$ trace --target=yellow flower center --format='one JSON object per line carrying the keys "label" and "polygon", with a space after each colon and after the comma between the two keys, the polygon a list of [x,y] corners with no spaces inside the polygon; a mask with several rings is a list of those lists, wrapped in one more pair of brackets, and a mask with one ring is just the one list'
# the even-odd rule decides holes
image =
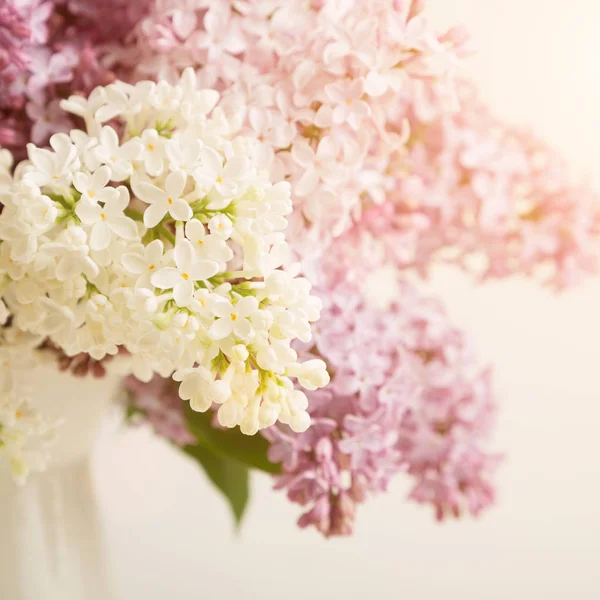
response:
{"label": "yellow flower center", "polygon": [[152,265],[149,265],[148,269],[151,271],[155,270],[155,268],[156,268],[154,264],[150,264]]}
{"label": "yellow flower center", "polygon": [[238,317],[239,316],[235,313],[232,313],[231,315],[231,319],[232,321],[236,321]]}
{"label": "yellow flower center", "polygon": [[95,193],[94,192],[90,190],[89,192],[88,190],[88,195],[90,198],[94,198],[95,197]]}
{"label": "yellow flower center", "polygon": [[155,146],[153,144],[149,143],[148,145],[147,143],[147,148],[149,151],[153,151],[155,150]]}
{"label": "yellow flower center", "polygon": [[197,243],[198,245],[202,246],[204,245],[204,241],[202,240],[198,240]]}
{"label": "yellow flower center", "polygon": [[222,177],[218,177],[216,180],[217,183],[222,183],[223,181]]}
{"label": "yellow flower center", "polygon": [[106,218],[105,213],[101,213],[100,216],[103,221],[107,219]]}
{"label": "yellow flower center", "polygon": [[168,197],[168,200],[167,201],[169,205],[172,205],[173,204],[173,200],[172,197]]}
{"label": "yellow flower center", "polygon": [[187,281],[188,279],[189,281],[189,274],[184,272],[183,274],[182,272],[182,278]]}

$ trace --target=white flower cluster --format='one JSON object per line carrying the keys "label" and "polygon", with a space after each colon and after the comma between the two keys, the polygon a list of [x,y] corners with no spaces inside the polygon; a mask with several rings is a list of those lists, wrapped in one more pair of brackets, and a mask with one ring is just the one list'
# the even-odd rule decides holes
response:
{"label": "white flower cluster", "polygon": [[310,295],[310,285],[290,263],[284,232],[292,207],[288,182],[272,183],[256,165],[257,142],[239,135],[242,119],[217,107],[219,96],[214,90],[197,89],[195,72],[188,68],[177,85],[145,81],[132,85],[119,82],[95,89],[88,99],[72,97],[62,103],[63,108],[83,118],[87,129],[52,136],[49,150],[28,145],[29,160],[17,166],[12,184],[0,175],[0,192],[4,206],[0,218],[0,291],[16,328],[44,336],[70,356],[83,352],[98,360],[124,349],[131,354],[134,374],[145,381],[155,372],[181,381],[180,396],[201,412],[218,402],[218,421],[225,427],[239,426],[250,435],[278,420],[301,432],[309,426],[306,395],[295,389],[290,376],[310,391],[326,384],[329,378],[323,361],[313,360],[300,364],[290,344],[297,338],[307,343],[311,336],[310,323],[319,318],[320,300]]}
{"label": "white flower cluster", "polygon": [[55,424],[46,420],[31,405],[31,373],[37,362],[35,348],[39,342],[39,338],[23,333],[11,326],[0,329],[0,456],[6,457],[15,480],[23,482],[31,470],[41,470],[45,469],[48,449],[53,437]]}

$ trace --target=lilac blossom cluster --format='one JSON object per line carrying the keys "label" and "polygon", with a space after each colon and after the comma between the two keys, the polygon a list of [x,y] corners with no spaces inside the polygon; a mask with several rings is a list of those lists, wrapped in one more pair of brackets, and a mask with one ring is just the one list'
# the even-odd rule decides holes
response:
{"label": "lilac blossom cluster", "polygon": [[529,131],[508,126],[495,117],[471,84],[461,81],[457,83],[460,111],[442,113],[425,125],[418,117],[418,106],[410,111],[410,135],[406,145],[390,159],[394,176],[390,178],[385,202],[367,207],[358,226],[383,245],[385,258],[402,269],[415,268],[424,273],[437,260],[449,261],[484,278],[499,278],[519,274],[534,277],[556,289],[563,289],[579,283],[585,276],[598,272],[600,252],[600,195],[586,182],[574,182],[567,165],[558,154]]}
{"label": "lilac blossom cluster", "polygon": [[243,106],[245,134],[258,138],[260,163],[276,179],[284,178],[291,183],[295,210],[290,220],[292,246],[300,259],[319,258],[339,236],[359,219],[365,205],[383,202],[394,150],[404,148],[409,135],[407,107],[416,107],[419,117],[426,120],[457,107],[452,75],[463,51],[464,36],[459,28],[439,34],[427,22],[419,2],[394,0],[324,1],[282,0],[262,2],[231,0],[195,1],[183,5],[175,0],[157,2],[134,30],[129,52],[109,54],[110,66],[123,77],[175,80],[185,65],[195,64],[201,85],[222,91],[223,105],[238,113]]}
{"label": "lilac blossom cluster", "polygon": [[271,442],[269,459],[282,463],[284,474],[278,478],[277,487],[286,489],[289,499],[306,508],[298,523],[302,527],[313,526],[327,536],[348,534],[352,532],[355,509],[369,494],[386,490],[392,476],[405,471],[414,480],[410,498],[433,506],[438,520],[468,512],[476,515],[494,500],[491,477],[499,459],[486,451],[486,438],[493,421],[494,406],[489,369],[478,366],[473,349],[462,331],[453,326],[438,302],[422,296],[407,283],[402,283],[398,299],[387,311],[369,308],[352,287],[343,283],[326,292],[327,304],[315,334],[314,344],[306,349],[307,356],[319,356],[327,363],[332,382],[327,388],[309,393],[309,407],[313,425],[303,434],[295,434],[284,427],[273,427],[262,432]]}
{"label": "lilac blossom cluster", "polygon": [[58,132],[67,132],[74,127],[74,121],[59,108],[60,100],[74,94],[87,95],[96,85],[105,85],[115,79],[115,75],[102,64],[101,59],[108,44],[121,43],[148,6],[148,1],[100,0],[93,2],[82,0],[4,0],[0,5],[0,146],[11,149],[17,158],[23,158],[26,143],[46,144],[51,135]]}
{"label": "lilac blossom cluster", "polygon": [[[453,326],[438,301],[423,297],[405,281],[393,292],[393,301],[374,308],[366,299],[372,276],[381,268],[426,275],[431,265],[445,260],[484,277],[539,276],[556,288],[568,287],[599,266],[600,198],[586,186],[573,184],[562,160],[531,134],[505,125],[494,116],[469,84],[452,76],[469,49],[462,28],[437,33],[427,21],[421,0],[97,0],[8,0],[0,4],[0,144],[22,158],[27,141],[43,145],[52,133],[71,130],[79,119],[59,111],[60,99],[85,95],[117,78],[131,84],[147,79],[158,81],[161,111],[175,101],[164,94],[188,66],[187,83],[220,92],[220,119],[236,124],[236,133],[250,141],[237,145],[269,180],[288,182],[293,206],[285,236],[305,278],[316,286],[326,308],[310,342],[296,348],[303,359],[325,361],[332,380],[327,388],[307,392],[312,427],[298,434],[281,424],[261,431],[271,441],[270,458],[283,466],[277,485],[305,509],[299,525],[314,526],[327,536],[351,533],[356,505],[372,493],[385,490],[392,475],[405,471],[413,480],[411,499],[434,506],[437,518],[478,512],[494,501],[491,479],[499,458],[485,450],[494,410],[489,369],[481,368],[463,332]],[[191,443],[180,401],[167,381],[156,378],[145,384],[128,380],[131,403],[160,434],[181,447]],[[168,169],[188,171],[190,161],[203,161],[201,147],[187,142],[174,150],[168,121],[157,123],[144,137],[144,155]],[[204,410],[213,408],[202,377],[194,377],[194,394],[183,394]],[[136,102],[124,102],[118,85],[106,88],[108,105],[131,109]],[[87,102],[88,118],[98,118],[98,92]],[[11,168],[0,162],[0,188]],[[213,169],[214,183],[223,186],[222,174]],[[162,194],[160,205],[170,204],[172,194]],[[277,284],[273,291],[284,297],[285,284]]]}

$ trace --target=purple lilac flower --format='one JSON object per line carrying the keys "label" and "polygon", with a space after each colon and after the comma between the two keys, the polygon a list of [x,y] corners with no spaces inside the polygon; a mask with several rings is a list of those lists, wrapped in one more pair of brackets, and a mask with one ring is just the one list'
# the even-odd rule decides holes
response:
{"label": "purple lilac flower", "polygon": [[325,310],[317,330],[313,346],[304,350],[308,357],[321,356],[327,363],[333,380],[329,387],[309,394],[312,426],[306,433],[296,434],[285,428],[273,427],[263,433],[271,443],[269,458],[275,462],[281,462],[284,474],[277,479],[276,488],[287,490],[288,498],[306,508],[299,521],[301,527],[314,526],[326,536],[346,535],[352,532],[356,504],[363,502],[370,492],[385,491],[392,476],[403,470],[415,480],[410,497],[419,502],[433,505],[438,519],[459,515],[464,511],[476,514],[494,501],[490,476],[500,460],[485,451],[486,437],[490,429],[494,409],[489,371],[478,366],[465,335],[451,324],[437,301],[422,296],[404,282],[397,300],[388,311],[367,308],[351,288],[342,286],[328,292]]}
{"label": "purple lilac flower", "polygon": [[44,145],[51,134],[73,128],[74,124],[57,108],[59,100],[72,94],[87,94],[97,85],[105,85],[115,78],[114,74],[102,64],[101,57],[111,45],[122,43],[134,25],[146,11],[151,0],[128,2],[124,0],[97,0],[93,2],[81,0],[3,0],[0,4],[0,123],[0,146],[11,149],[18,159],[23,157],[25,144],[30,141]]}

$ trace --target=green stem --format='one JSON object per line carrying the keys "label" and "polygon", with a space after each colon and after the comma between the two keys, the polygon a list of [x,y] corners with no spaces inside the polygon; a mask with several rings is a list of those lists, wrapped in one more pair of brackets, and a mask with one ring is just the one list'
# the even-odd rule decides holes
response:
{"label": "green stem", "polygon": [[175,235],[173,234],[164,227],[160,227],[159,229],[160,235],[164,236],[171,244],[174,247],[176,242]]}
{"label": "green stem", "polygon": [[143,214],[142,212],[132,208],[129,207],[124,210],[125,215],[134,220],[134,221],[143,222]]}

